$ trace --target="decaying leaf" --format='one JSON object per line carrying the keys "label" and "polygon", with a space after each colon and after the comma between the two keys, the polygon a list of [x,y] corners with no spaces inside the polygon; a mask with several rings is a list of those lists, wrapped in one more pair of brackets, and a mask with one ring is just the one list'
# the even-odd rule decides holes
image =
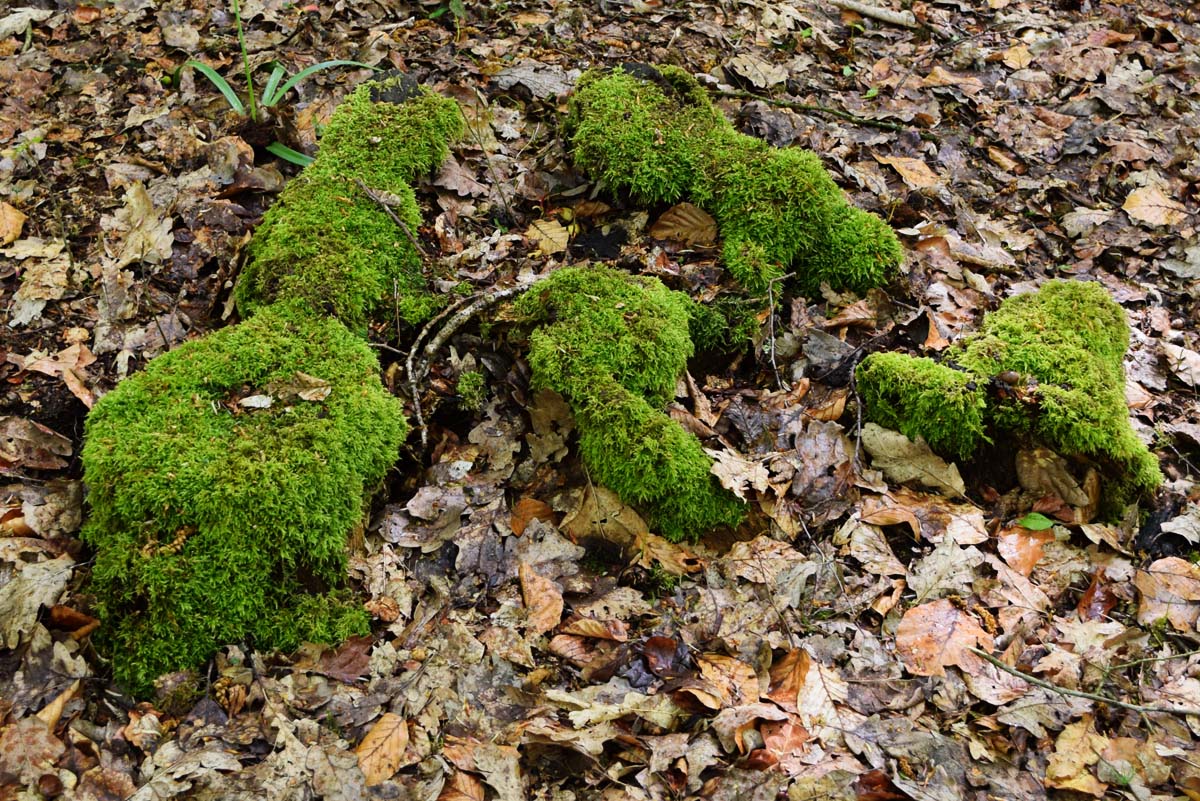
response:
{"label": "decaying leaf", "polygon": [[24,468],[42,470],[55,470],[68,466],[65,458],[71,455],[73,448],[70,440],[45,426],[29,420],[12,416],[2,416],[0,420],[0,473],[15,471]]}
{"label": "decaying leaf", "polygon": [[682,202],[672,207],[662,214],[649,230],[650,236],[659,239],[676,241],[691,245],[710,246],[717,241],[717,225],[715,219],[702,209],[690,203]]}
{"label": "decaying leaf", "polygon": [[533,222],[525,232],[525,237],[536,246],[537,253],[544,256],[549,256],[564,252],[567,248],[570,238],[570,232],[556,219],[544,219]]}
{"label": "decaying leaf", "polygon": [[389,712],[382,715],[366,735],[355,750],[360,768],[368,786],[373,786],[381,783],[392,777],[400,767],[409,741],[409,731],[407,721],[399,715]]}
{"label": "decaying leaf", "polygon": [[513,508],[510,520],[510,528],[516,536],[521,536],[531,521],[536,519],[552,523],[556,515],[549,505],[542,501],[527,496],[521,498]]}
{"label": "decaying leaf", "polygon": [[1037,563],[1043,556],[1045,544],[1054,540],[1054,533],[1048,530],[1037,531],[1017,526],[1003,530],[999,535],[997,541],[997,549],[1008,564],[1022,576],[1028,577]]}
{"label": "decaying leaf", "polygon": [[9,649],[15,649],[33,627],[42,606],[50,606],[57,602],[73,573],[74,560],[66,553],[52,559],[23,564],[17,574],[0,588],[0,646]]}
{"label": "decaying leaf", "polygon": [[1138,623],[1150,624],[1164,617],[1179,631],[1195,632],[1200,615],[1200,566],[1177,557],[1167,557],[1155,561],[1146,568],[1135,573],[1134,582],[1141,594],[1138,611]]}
{"label": "decaying leaf", "polygon": [[527,621],[527,629],[530,637],[536,637],[549,631],[559,625],[564,609],[562,593],[557,584],[549,579],[539,575],[529,563],[522,562],[519,566],[519,577],[521,584],[523,601],[528,614]]}
{"label": "decaying leaf", "polygon": [[724,487],[732,492],[743,501],[747,500],[747,491],[765,492],[769,486],[770,474],[765,464],[760,460],[749,460],[732,450],[726,449],[719,450],[705,449],[706,453],[714,459],[711,471],[718,479]]}
{"label": "decaying leaf", "polygon": [[914,442],[900,432],[885,429],[873,423],[866,423],[862,429],[861,440],[864,447],[871,456],[873,465],[884,472],[887,477],[897,483],[917,482],[923,486],[938,490],[952,497],[965,497],[965,485],[956,465],[950,464],[935,454],[922,439]]}
{"label": "decaying leaf", "polygon": [[730,60],[728,67],[738,75],[759,89],[766,89],[779,84],[787,80],[788,74],[787,70],[781,66],[770,63],[748,53],[743,53]]}
{"label": "decaying leaf", "polygon": [[892,166],[910,189],[918,190],[933,187],[942,183],[942,179],[921,159],[906,157],[886,157],[876,155],[876,161]]}
{"label": "decaying leaf", "polygon": [[1197,388],[1200,384],[1200,353],[1168,342],[1163,342],[1162,347],[1168,363],[1172,371],[1178,379],[1190,387]]}
{"label": "decaying leaf", "polygon": [[21,285],[13,296],[9,314],[9,324],[13,326],[24,326],[39,318],[47,303],[65,297],[70,286],[71,259],[64,240],[43,240],[36,237],[17,241],[0,251],[0,255],[22,261],[22,276]]}
{"label": "decaying leaf", "polygon": [[903,615],[896,632],[896,651],[909,671],[918,676],[944,676],[946,666],[957,666],[968,672],[978,671],[984,661],[968,650],[975,647],[988,652],[993,648],[993,639],[970,614],[954,605],[951,601],[943,599],[911,608]]}
{"label": "decaying leaf", "polygon": [[1054,752],[1050,755],[1046,769],[1046,786],[1055,788],[1085,793],[1099,798],[1104,796],[1108,786],[1100,781],[1091,773],[1091,768],[1099,762],[1109,742],[1109,738],[1097,732],[1091,715],[1085,715],[1083,719],[1064,728],[1055,743]]}

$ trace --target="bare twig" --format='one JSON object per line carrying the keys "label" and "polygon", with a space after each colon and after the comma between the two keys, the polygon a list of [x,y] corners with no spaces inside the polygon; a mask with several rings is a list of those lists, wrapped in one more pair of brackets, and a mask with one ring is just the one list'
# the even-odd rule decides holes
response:
{"label": "bare twig", "polygon": [[876,6],[856,0],[829,0],[832,6],[851,11],[859,14],[885,23],[908,28],[917,28],[921,27],[914,14],[910,11],[896,11]]}
{"label": "bare twig", "polygon": [[428,255],[421,246],[414,234],[403,220],[393,211],[392,204],[382,193],[367,186],[361,179],[356,177],[355,182],[362,191],[385,211],[397,226],[401,229],[422,258],[428,259]]}
{"label": "bare twig", "polygon": [[768,331],[770,358],[776,381],[780,389],[790,390],[790,386],[785,383],[780,375],[776,359],[775,334],[775,310],[774,287],[777,282],[781,282],[789,278],[794,277],[795,273],[790,273],[771,279],[768,283],[768,300],[769,304],[768,315]]}
{"label": "bare twig", "polygon": [[973,647],[968,647],[970,652],[984,659],[1003,671],[1020,678],[1031,684],[1057,693],[1086,699],[1140,713],[1161,713],[1179,715],[1200,715],[1200,708],[1188,707],[1179,707],[1175,708],[1148,706],[1119,701],[1108,696],[1063,688],[1012,667],[988,653]]}
{"label": "bare twig", "polygon": [[713,92],[718,96],[749,100],[758,100],[768,104],[793,110],[815,112],[831,115],[857,124],[895,132],[915,132],[923,141],[941,141],[935,134],[899,124],[859,116],[843,110],[818,104],[808,104],[799,102],[760,96],[750,92],[734,90],[721,90]]}

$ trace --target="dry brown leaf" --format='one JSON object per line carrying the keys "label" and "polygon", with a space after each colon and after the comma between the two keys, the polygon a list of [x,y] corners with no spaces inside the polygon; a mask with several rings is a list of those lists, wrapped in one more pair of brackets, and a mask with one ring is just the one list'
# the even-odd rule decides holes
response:
{"label": "dry brown leaf", "polygon": [[564,252],[567,248],[570,238],[570,232],[556,219],[544,219],[533,222],[525,232],[526,239],[535,244],[537,252],[541,255],[548,256]]}
{"label": "dry brown leaf", "polygon": [[521,562],[518,569],[523,601],[528,613],[527,622],[528,637],[537,637],[555,628],[561,620],[564,608],[561,590],[555,582],[539,575],[532,566],[525,562]]}
{"label": "dry brown leaf", "polygon": [[1109,738],[1096,732],[1090,713],[1079,721],[1065,727],[1055,742],[1054,752],[1049,757],[1046,768],[1046,786],[1058,789],[1075,791],[1092,795],[1098,798],[1104,797],[1108,786],[1098,780],[1089,769],[1100,761],[1102,753],[1109,745]]}
{"label": "dry brown leaf", "polygon": [[471,774],[461,771],[455,771],[447,781],[438,797],[437,801],[485,801],[486,792],[483,782]]}
{"label": "dry brown leaf", "polygon": [[6,246],[19,238],[22,232],[24,223],[27,219],[26,215],[6,202],[0,201],[0,246]]}
{"label": "dry brown leaf", "polygon": [[596,653],[595,647],[582,637],[573,635],[559,634],[552,638],[548,644],[547,650],[553,654],[569,661],[579,667],[586,665],[592,660]]}
{"label": "dry brown leaf", "polygon": [[717,477],[722,486],[734,493],[740,500],[747,501],[747,491],[752,490],[760,493],[765,492],[769,487],[770,474],[765,464],[760,460],[749,460],[730,449],[705,449],[705,452],[714,460],[710,472]]}
{"label": "dry brown leaf", "polygon": [[524,495],[513,508],[510,520],[510,528],[516,536],[521,536],[530,522],[535,518],[544,522],[553,523],[555,515],[550,506],[542,501]]}
{"label": "dry brown leaf", "polygon": [[933,452],[923,439],[918,438],[915,442],[900,432],[884,428],[874,423],[868,423],[862,427],[861,442],[871,457],[873,466],[883,471],[890,480],[897,483],[915,482],[925,487],[937,490],[951,497],[965,497],[965,485],[956,465],[948,463]]}
{"label": "dry brown leaf", "polygon": [[1200,353],[1163,341],[1162,347],[1170,368],[1178,379],[1189,386],[1195,388],[1200,386]]}
{"label": "dry brown leaf", "polygon": [[592,536],[596,536],[625,548],[632,547],[649,532],[646,522],[631,507],[624,504],[616,494],[604,487],[590,484],[579,499],[579,505],[565,514],[561,524],[561,530],[577,542]]}
{"label": "dry brown leaf", "polygon": [[993,639],[968,613],[954,605],[951,601],[943,599],[909,609],[900,621],[896,633],[896,651],[909,672],[919,676],[945,676],[945,666],[957,666],[968,672],[978,671],[984,661],[967,650],[973,646],[989,652],[993,646]]}
{"label": "dry brown leaf", "polygon": [[735,707],[757,702],[760,694],[759,681],[754,668],[746,663],[732,657],[716,654],[707,654],[696,659],[701,676],[709,685],[720,693],[723,707]]}
{"label": "dry brown leaf", "polygon": [[1017,526],[1002,531],[998,537],[997,549],[1006,562],[1020,575],[1028,578],[1037,562],[1042,558],[1045,544],[1054,540],[1054,535],[1051,530],[1035,531]]}
{"label": "dry brown leaf", "polygon": [[560,633],[598,639],[612,640],[618,642],[624,642],[628,640],[628,625],[622,621],[614,619],[603,620],[587,617],[578,617],[565,622],[560,628]]}
{"label": "dry brown leaf", "polygon": [[676,241],[691,245],[709,246],[717,242],[717,224],[714,218],[702,209],[690,203],[682,202],[672,207],[662,214],[649,230],[650,236],[657,239]]}
{"label": "dry brown leaf", "polygon": [[[55,737],[45,722],[36,716],[30,716],[0,729],[0,774],[10,777],[6,784],[14,779],[27,786],[34,786],[41,775],[54,772],[53,765],[66,749],[62,741]],[[18,797],[15,793],[10,797]]]}
{"label": "dry brown leaf", "polygon": [[373,786],[379,784],[391,778],[401,766],[409,739],[408,723],[400,716],[391,712],[383,714],[355,749],[360,769],[365,777],[367,786]]}
{"label": "dry brown leaf", "polygon": [[89,409],[95,404],[95,395],[86,383],[88,377],[85,369],[95,362],[96,358],[84,343],[78,342],[58,352],[54,357],[28,358],[24,365],[24,369],[61,378],[72,393]]}
{"label": "dry brown leaf", "polygon": [[1181,224],[1187,217],[1186,207],[1180,202],[1169,197],[1157,186],[1147,186],[1136,189],[1127,196],[1122,208],[1132,219],[1156,226],[1175,226]]}
{"label": "dry brown leaf", "polygon": [[63,457],[69,457],[74,449],[69,439],[38,423],[13,416],[2,416],[0,420],[0,473],[24,467],[42,470],[53,470],[65,467],[69,464]]}
{"label": "dry brown leaf", "polygon": [[1134,583],[1141,594],[1137,619],[1140,624],[1147,625],[1165,617],[1178,631],[1194,632],[1200,617],[1200,567],[1178,557],[1168,557],[1155,561],[1145,569],[1135,572]]}
{"label": "dry brown leaf", "polygon": [[674,576],[681,576],[698,572],[703,569],[704,562],[691,550],[680,544],[671,542],[655,534],[646,533],[635,536],[634,547],[636,556],[634,563],[648,570],[657,567]]}
{"label": "dry brown leaf", "polygon": [[886,157],[877,155],[875,160],[893,167],[910,189],[918,190],[933,187],[942,183],[942,179],[920,159],[908,157]]}

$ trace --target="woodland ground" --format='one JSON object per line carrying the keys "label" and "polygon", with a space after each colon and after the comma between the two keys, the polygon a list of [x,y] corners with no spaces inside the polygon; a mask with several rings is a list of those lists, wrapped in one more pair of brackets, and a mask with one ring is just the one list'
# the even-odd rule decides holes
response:
{"label": "woodland ground", "polygon": [[[116,688],[89,640],[88,554],[76,537],[84,504],[78,459],[84,417],[94,399],[163,350],[226,324],[239,253],[293,168],[262,149],[275,139],[312,152],[323,119],[367,69],[324,71],[303,82],[265,126],[246,125],[194,71],[169,80],[182,62],[197,57],[244,87],[233,14],[217,1],[0,4],[0,415],[0,799],[331,798],[552,799],[1200,797],[1200,571],[1188,561],[1200,547],[1196,456],[1200,455],[1200,234],[1200,11],[1190,2],[930,2],[886,20],[811,2],[307,3],[246,0],[241,9],[258,85],[276,60],[293,71],[336,57],[404,71],[461,103],[470,129],[436,177],[421,187],[423,246],[450,289],[463,280],[481,294],[560,264],[603,260],[707,299],[729,290],[713,248],[651,237],[647,230],[668,209],[642,209],[600,192],[572,170],[557,127],[579,69],[633,61],[678,64],[704,78],[745,133],[816,151],[855,203],[888,219],[909,249],[905,274],[869,296],[776,297],[756,347],[695,360],[671,413],[712,447],[722,479],[751,502],[743,528],[686,548],[658,539],[579,468],[561,400],[530,392],[521,343],[506,341],[503,323],[465,326],[444,344],[421,391],[429,448],[414,433],[353,556],[350,579],[376,617],[373,637],[277,655],[232,642],[204,675],[167,677],[162,698],[139,703]],[[1118,523],[1097,523],[1081,467],[1003,440],[962,467],[964,494],[939,459],[868,441],[850,379],[852,365],[878,349],[938,354],[1002,299],[1050,276],[1099,281],[1126,310],[1132,329],[1127,395],[1137,429],[1160,458],[1168,480],[1161,496]],[[376,341],[390,388],[405,396],[404,357],[412,341]],[[457,376],[473,369],[487,376],[478,412],[457,395]],[[934,487],[904,486],[894,463],[915,463]],[[1013,475],[1017,456],[1036,466],[1022,491]]]}

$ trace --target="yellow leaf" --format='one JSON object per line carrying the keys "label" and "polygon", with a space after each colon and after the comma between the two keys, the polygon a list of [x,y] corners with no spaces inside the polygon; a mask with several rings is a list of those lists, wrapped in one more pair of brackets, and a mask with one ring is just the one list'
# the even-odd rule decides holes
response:
{"label": "yellow leaf", "polygon": [[920,159],[905,157],[885,157],[875,156],[878,162],[892,166],[900,175],[906,185],[915,190],[932,187],[940,184],[943,180]]}
{"label": "yellow leaf", "polygon": [[1152,225],[1164,226],[1177,225],[1183,222],[1187,215],[1186,210],[1182,203],[1166,196],[1158,186],[1148,186],[1134,190],[1127,198],[1122,208],[1132,219]]}
{"label": "yellow leaf", "polygon": [[5,202],[0,201],[0,246],[6,246],[20,237],[26,217],[22,212]]}
{"label": "yellow leaf", "polygon": [[525,237],[537,245],[537,253],[548,256],[556,254],[566,250],[570,237],[570,233],[557,219],[545,219],[536,221],[526,230]]}
{"label": "yellow leaf", "polygon": [[393,713],[385,713],[366,735],[355,750],[359,764],[369,786],[377,785],[391,778],[401,765],[409,738],[407,723],[402,717]]}

